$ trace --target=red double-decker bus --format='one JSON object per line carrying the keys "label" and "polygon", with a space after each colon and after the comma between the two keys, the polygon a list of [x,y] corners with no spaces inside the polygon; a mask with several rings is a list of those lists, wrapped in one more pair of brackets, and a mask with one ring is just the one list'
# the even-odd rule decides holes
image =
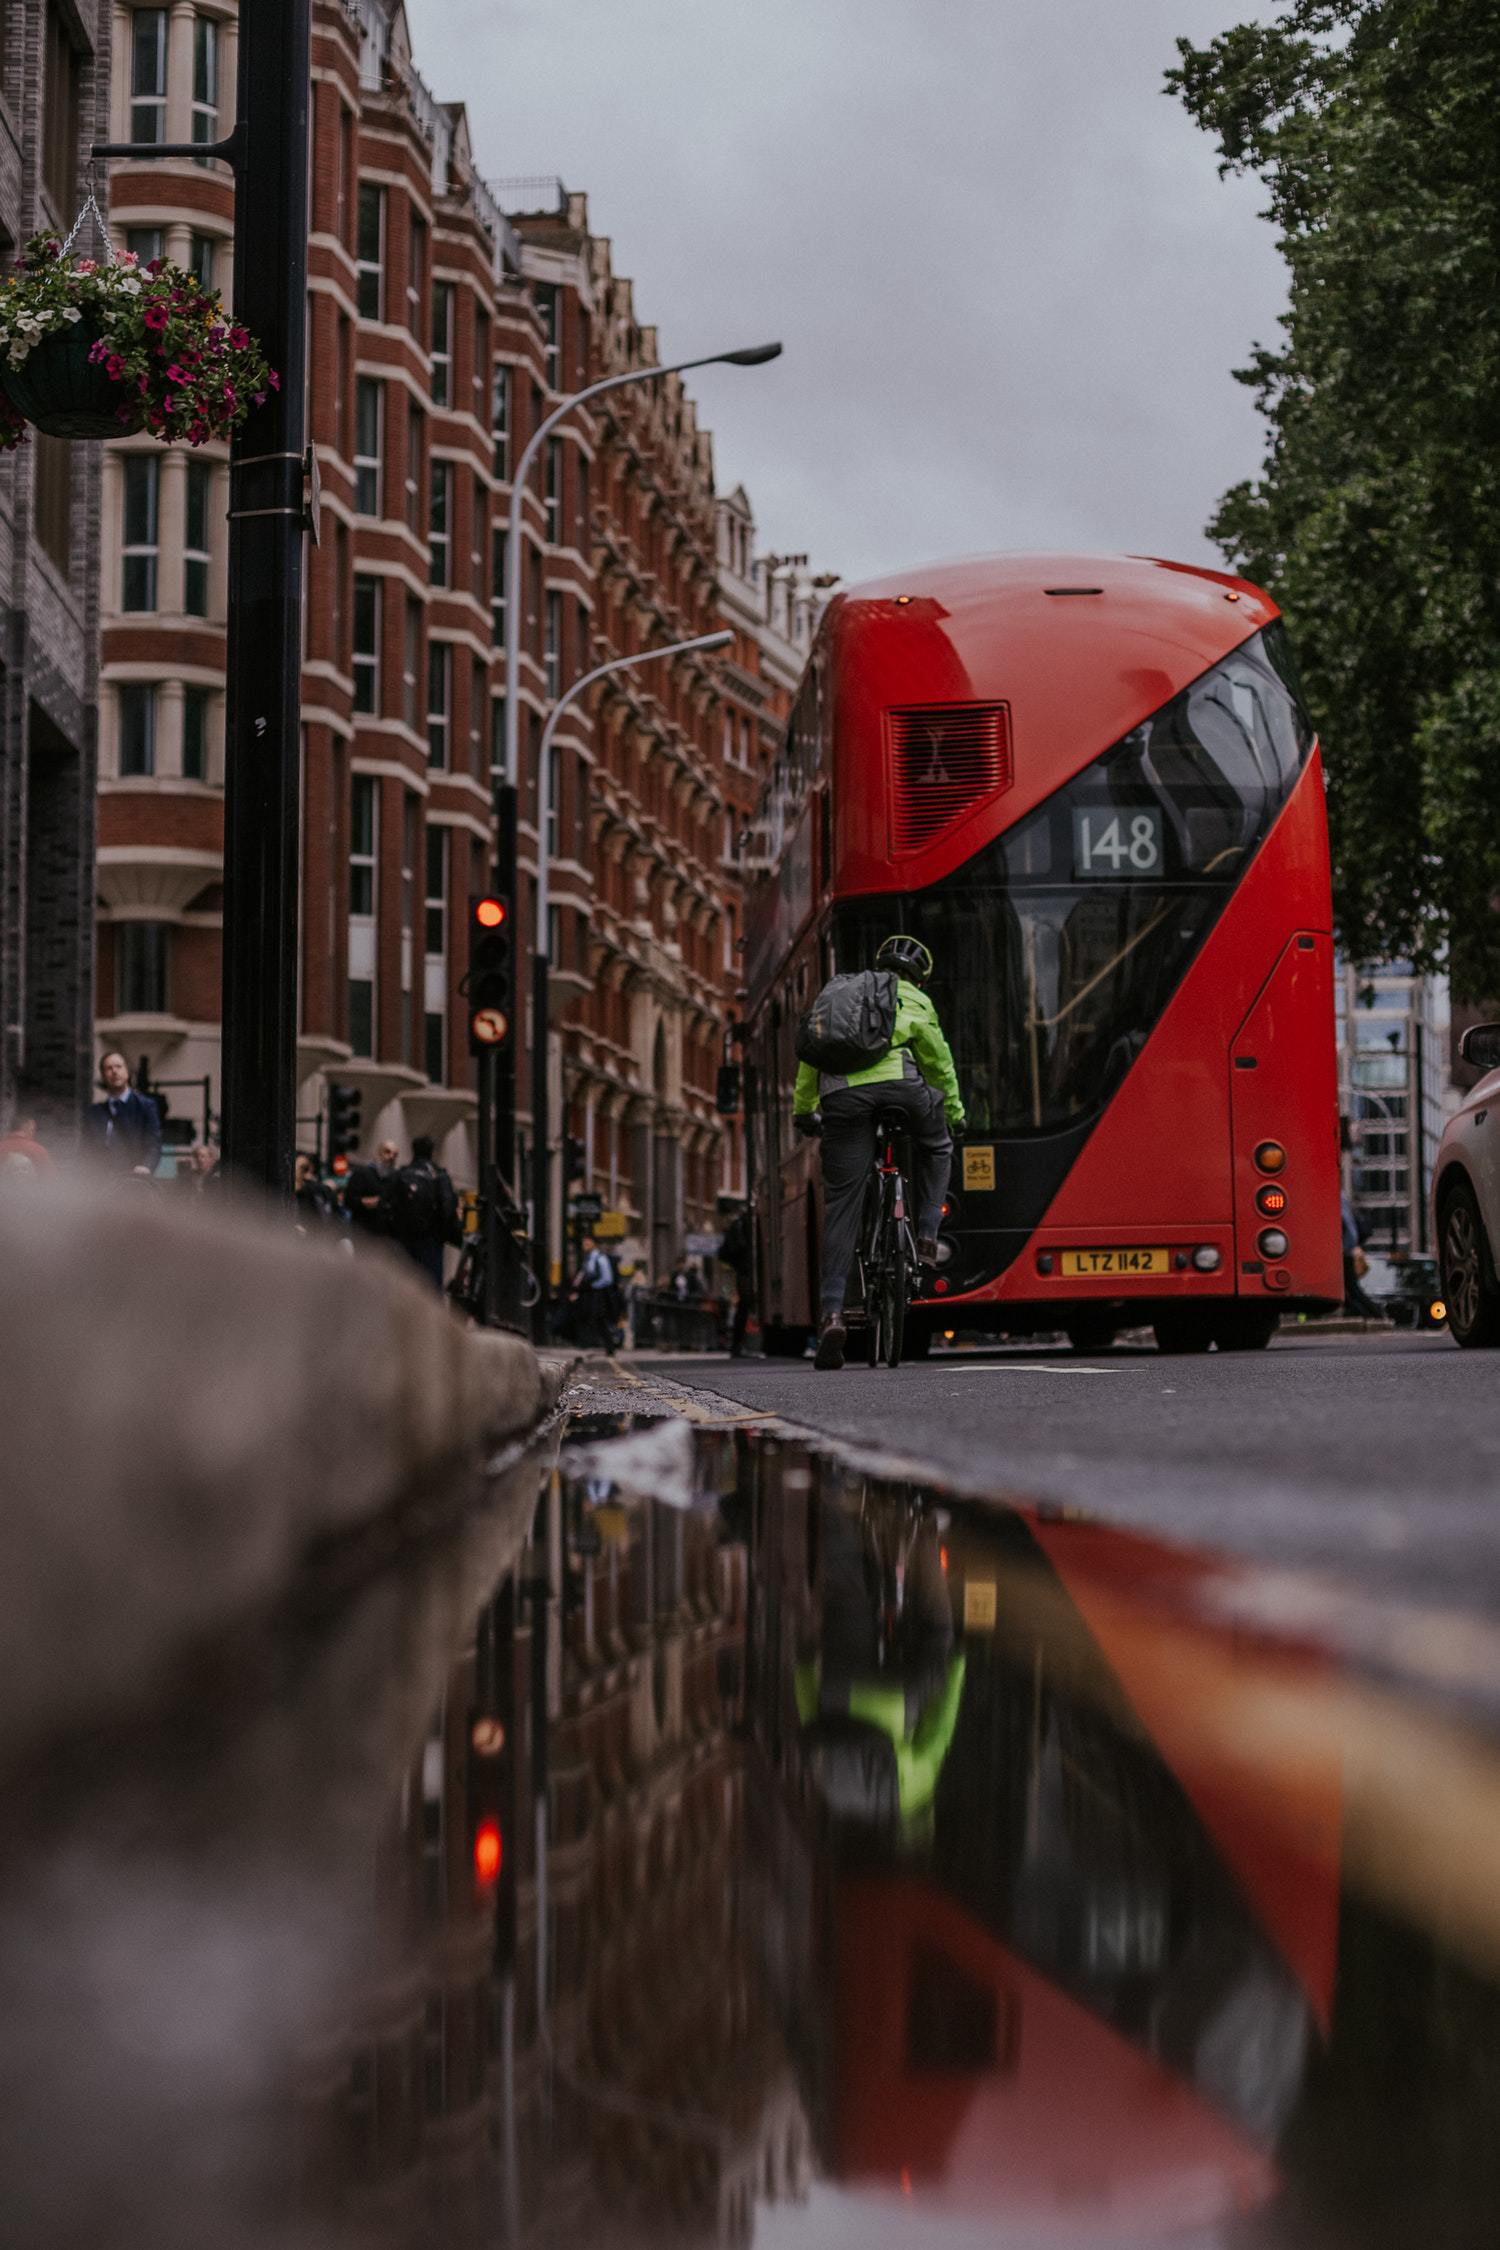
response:
{"label": "red double-decker bus", "polygon": [[1164,1351],[1262,1348],[1284,1313],[1328,1308],[1342,1297],[1331,905],[1321,763],[1275,603],[1236,577],[1149,559],[1026,555],[948,563],[849,591],[829,605],[748,845],[753,878],[747,916],[747,1105],[765,1348],[800,1352],[816,1316],[820,1214],[817,1148],[790,1131],[796,1023],[828,974],[870,965],[883,936],[909,929],[935,954],[934,993],[968,1107],[935,1269],[908,1330],[919,1353],[939,1328],[1023,1335],[1063,1330],[1079,1349],[1101,1349],[1123,1328],[1151,1325]]}

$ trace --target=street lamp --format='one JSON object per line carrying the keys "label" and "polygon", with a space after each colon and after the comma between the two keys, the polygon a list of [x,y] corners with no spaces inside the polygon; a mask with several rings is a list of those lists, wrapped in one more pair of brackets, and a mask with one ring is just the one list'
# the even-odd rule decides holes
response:
{"label": "street lamp", "polygon": [[533,1176],[533,1263],[539,1290],[535,1313],[537,1341],[546,1341],[551,1269],[550,1244],[548,1032],[550,1007],[549,858],[547,838],[551,815],[550,754],[554,733],[564,713],[592,685],[608,674],[641,667],[692,651],[721,648],[734,640],[732,631],[723,629],[606,661],[579,678],[558,698],[545,724],[539,750],[536,909],[533,968],[532,1047]]}
{"label": "street lamp", "polygon": [[[504,564],[505,620],[505,664],[503,766],[495,804],[499,886],[513,897],[516,889],[519,761],[519,679],[522,585],[523,504],[527,477],[542,444],[559,422],[575,409],[604,394],[629,384],[657,382],[671,375],[710,365],[756,366],[775,359],[783,349],[778,341],[659,366],[635,367],[597,381],[561,400],[532,432],[520,456],[513,479]],[[516,1068],[514,1042],[499,1054],[480,1059],[480,1181],[485,1230],[487,1286],[485,1318],[492,1322],[502,1315],[502,1293],[513,1298],[503,1309],[514,1315],[517,1275],[508,1255],[503,1283],[499,1265],[505,1249],[498,1223],[498,1183],[515,1175]]]}

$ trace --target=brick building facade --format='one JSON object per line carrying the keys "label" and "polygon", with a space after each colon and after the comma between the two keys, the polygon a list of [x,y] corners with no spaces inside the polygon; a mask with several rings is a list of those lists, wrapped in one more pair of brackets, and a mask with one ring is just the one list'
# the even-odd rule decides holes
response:
{"label": "brick building facade", "polygon": [[[475,1082],[462,995],[468,897],[488,884],[494,786],[503,736],[504,542],[519,451],[557,399],[658,351],[580,196],[547,181],[491,191],[478,174],[463,108],[436,102],[413,66],[403,9],[391,0],[315,0],[309,424],[323,479],[322,543],[310,553],[304,670],[303,917],[300,989],[301,1141],[310,1147],[330,1078],[360,1087],[366,1143],[430,1132],[460,1182],[475,1178]],[[552,1139],[582,1154],[553,1164],[556,1244],[569,1187],[591,1189],[617,1214],[626,1253],[663,1271],[691,1233],[713,1231],[738,1178],[737,1129],[715,1112],[715,1081],[739,979],[735,838],[796,667],[798,623],[777,641],[757,654],[752,617],[737,687],[718,664],[690,657],[608,682],[558,727],[549,778]],[[213,447],[182,457],[137,439],[110,448],[105,491],[104,715],[101,729],[99,1031],[165,1080],[218,1084],[226,462]],[[580,673],[607,658],[717,628],[722,610],[711,446],[679,379],[668,377],[569,418],[550,440],[523,497],[519,994],[528,995],[537,856],[539,745],[548,710]],[[233,8],[179,4],[120,17],[113,130],[210,139],[234,78]],[[112,215],[121,244],[197,266],[228,293],[232,201],[227,171],[188,159],[118,168]],[[532,1022],[521,1001],[520,1153],[528,1153]],[[749,767],[742,719],[753,709],[756,742]],[[173,1096],[195,1127],[202,1097]]]}
{"label": "brick building facade", "polygon": [[[63,1130],[90,1095],[92,1076],[93,863],[101,447],[32,435],[0,464],[0,1127],[18,1107],[36,1111]],[[35,232],[72,227],[90,148],[107,119],[111,22],[107,11],[88,0],[8,0],[0,19],[0,256],[7,260]]]}

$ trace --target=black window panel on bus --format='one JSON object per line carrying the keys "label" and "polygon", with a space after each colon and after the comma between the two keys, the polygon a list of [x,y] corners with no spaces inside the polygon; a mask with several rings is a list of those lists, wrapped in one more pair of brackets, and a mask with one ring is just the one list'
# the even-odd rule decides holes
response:
{"label": "black window panel on bus", "polygon": [[1061,1136],[1071,1151],[1121,1083],[1297,779],[1313,743],[1283,629],[1273,624],[1207,673],[948,879],[919,894],[854,902],[838,912],[838,957],[843,969],[869,962],[882,937],[898,927],[914,930],[935,954],[933,991],[964,1088],[969,1130],[1025,1140]]}

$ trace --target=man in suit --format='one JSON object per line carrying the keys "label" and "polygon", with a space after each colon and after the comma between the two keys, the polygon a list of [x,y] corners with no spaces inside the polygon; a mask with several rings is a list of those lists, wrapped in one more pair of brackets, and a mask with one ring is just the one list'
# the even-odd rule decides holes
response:
{"label": "man in suit", "polygon": [[131,1088],[127,1060],[117,1050],[105,1053],[99,1069],[105,1099],[93,1104],[84,1116],[84,1143],[112,1169],[143,1177],[153,1177],[160,1163],[162,1144],[160,1111],[155,1101]]}
{"label": "man in suit", "polygon": [[385,1208],[385,1190],[396,1169],[399,1152],[396,1142],[386,1139],[378,1145],[374,1162],[361,1162],[352,1167],[344,1184],[343,1208],[353,1228],[359,1232],[374,1237],[386,1235],[388,1230]]}

